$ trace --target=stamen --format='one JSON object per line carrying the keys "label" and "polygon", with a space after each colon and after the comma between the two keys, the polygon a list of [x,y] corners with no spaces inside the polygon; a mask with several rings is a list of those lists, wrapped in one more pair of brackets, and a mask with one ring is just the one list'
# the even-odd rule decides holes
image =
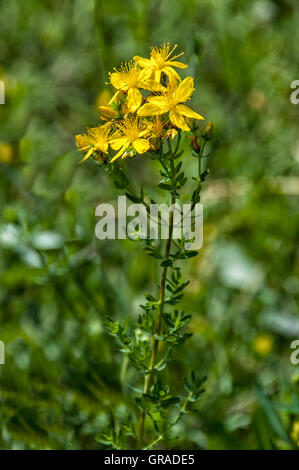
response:
{"label": "stamen", "polygon": [[[168,59],[177,47],[177,44],[175,44],[173,48],[168,54],[166,57],[166,61]],[[170,49],[170,46],[169,47]]]}
{"label": "stamen", "polygon": [[174,60],[183,55],[184,55],[184,52],[181,52],[181,53],[177,55],[172,57],[170,60]]}

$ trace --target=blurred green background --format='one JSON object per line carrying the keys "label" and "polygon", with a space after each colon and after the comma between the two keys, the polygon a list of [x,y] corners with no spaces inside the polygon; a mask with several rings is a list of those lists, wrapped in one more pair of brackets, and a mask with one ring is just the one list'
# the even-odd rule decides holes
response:
{"label": "blurred green background", "polygon": [[[298,238],[299,148],[298,125],[299,107],[290,103],[290,82],[298,78],[299,8],[297,0],[163,0],[114,0],[1,1],[0,6],[0,78],[6,85],[6,103],[0,106],[0,336],[6,347],[6,364],[0,367],[0,449],[100,449],[94,437],[109,421],[113,409],[118,418],[126,414],[134,395],[120,384],[121,353],[103,328],[104,317],[136,320],[145,291],[154,291],[158,277],[156,262],[147,258],[139,244],[126,241],[98,241],[94,234],[96,204],[116,201],[118,193],[105,176],[92,162],[78,166],[80,156],[75,147],[73,135],[98,122],[97,105],[108,100],[104,84],[109,70],[135,55],[149,55],[149,46],[168,41],[186,52],[182,60],[190,65],[186,73],[195,77],[196,90],[191,106],[215,124],[215,138],[211,144],[210,175],[204,188],[204,245],[199,256],[188,263],[184,271],[191,281],[183,301],[186,312],[194,314],[191,326],[193,336],[177,354],[179,361],[170,366],[169,379],[175,393],[183,393],[183,377],[191,369],[208,374],[207,388],[196,416],[187,416],[177,429],[180,439],[164,443],[164,448],[207,449],[284,449],[299,446],[299,367],[290,363],[291,341],[299,339],[297,242]],[[137,158],[125,163],[136,184],[143,183],[148,190],[157,182],[157,167],[146,159]],[[196,161],[186,154],[186,170],[191,176]],[[127,382],[135,381],[134,372],[129,369]]]}

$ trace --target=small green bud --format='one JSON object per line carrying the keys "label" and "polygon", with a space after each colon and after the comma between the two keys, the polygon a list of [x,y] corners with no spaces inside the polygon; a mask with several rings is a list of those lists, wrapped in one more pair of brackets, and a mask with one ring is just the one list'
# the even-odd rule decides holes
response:
{"label": "small green bud", "polygon": [[133,148],[128,151],[128,156],[131,158],[137,155],[137,153],[135,149]]}

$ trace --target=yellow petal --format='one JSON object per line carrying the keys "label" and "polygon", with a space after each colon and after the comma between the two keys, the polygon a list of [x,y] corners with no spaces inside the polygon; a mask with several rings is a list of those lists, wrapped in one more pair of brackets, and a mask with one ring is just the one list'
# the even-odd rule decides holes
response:
{"label": "yellow petal", "polygon": [[168,98],[164,96],[151,96],[149,97],[148,98],[148,103],[156,106],[160,108],[160,114],[162,114],[169,111],[170,107]]}
{"label": "yellow petal", "polygon": [[88,148],[88,139],[86,135],[82,135],[80,134],[75,136],[76,143],[80,150],[84,150],[84,149]]}
{"label": "yellow petal", "polygon": [[150,103],[146,103],[137,111],[137,115],[140,116],[153,116],[157,115],[162,114],[165,112],[158,104]]}
{"label": "yellow petal", "polygon": [[128,92],[127,100],[127,104],[129,112],[134,113],[140,106],[142,102],[142,96],[140,92],[137,88],[130,88]]}
{"label": "yellow petal", "polygon": [[141,82],[150,78],[152,74],[152,69],[150,68],[145,68],[143,69],[138,71],[138,80]]}
{"label": "yellow petal", "polygon": [[109,145],[107,141],[103,141],[99,146],[99,148],[102,152],[107,154],[108,153],[108,149]]}
{"label": "yellow petal", "polygon": [[166,91],[166,87],[162,86],[161,84],[156,82],[155,80],[149,79],[145,81],[146,89],[152,91],[161,92]]}
{"label": "yellow petal", "polygon": [[114,122],[110,121],[108,121],[101,125],[102,130],[105,130],[105,134],[109,135],[108,134],[110,130],[114,124]]}
{"label": "yellow petal", "polygon": [[138,56],[134,56],[133,59],[135,63],[141,67],[152,67],[152,63],[149,59]]}
{"label": "yellow petal", "polygon": [[180,77],[176,71],[172,68],[168,66],[163,68],[163,72],[169,77],[167,78],[173,77],[178,81],[180,81]]}
{"label": "yellow petal", "polygon": [[174,61],[170,60],[165,63],[168,66],[176,67],[182,69],[184,69],[188,67],[187,65],[178,61]]}
{"label": "yellow petal", "polygon": [[94,150],[93,148],[90,148],[88,152],[86,154],[82,160],[80,160],[79,164],[80,164],[87,160],[92,154]]}
{"label": "yellow petal", "polygon": [[160,106],[163,107],[166,105],[167,101],[165,95],[154,95],[152,96],[148,96],[147,101],[149,103],[155,104]]}
{"label": "yellow petal", "polygon": [[160,70],[156,70],[154,76],[155,81],[158,83],[160,83],[161,75],[161,70],[159,69]]}
{"label": "yellow petal", "polygon": [[130,141],[127,141],[127,143],[121,147],[121,148],[117,154],[111,159],[110,163],[114,162],[114,161],[120,157],[129,146],[130,145]]}
{"label": "yellow petal", "polygon": [[[168,76],[169,82],[168,86],[169,94],[173,90],[174,90],[175,90],[178,85],[180,81],[180,78],[178,81],[177,79],[173,74],[169,74]],[[173,89],[172,90],[171,90],[169,89]]]}
{"label": "yellow petal", "polygon": [[191,118],[202,120],[206,119],[205,118],[188,107],[182,104],[180,104],[176,106],[176,111],[177,111],[181,114],[186,117]]}
{"label": "yellow petal", "polygon": [[175,96],[179,103],[180,102],[184,102],[188,100],[191,96],[194,90],[194,81],[192,77],[187,77],[181,82],[175,92]]}
{"label": "yellow petal", "polygon": [[177,127],[183,130],[187,131],[191,130],[190,129],[186,123],[185,120],[181,114],[175,110],[172,110],[170,113],[169,118],[170,116],[170,121]]}
{"label": "yellow petal", "polygon": [[121,148],[122,147],[127,144],[128,140],[126,137],[118,137],[114,139],[112,139],[110,140],[110,144],[113,150],[117,150]]}
{"label": "yellow petal", "polygon": [[113,86],[118,90],[120,89],[124,90],[128,90],[127,83],[123,78],[123,74],[121,74],[121,73],[117,71],[110,74],[110,81]]}
{"label": "yellow petal", "polygon": [[150,147],[148,140],[141,138],[140,138],[133,141],[132,144],[135,150],[140,154],[145,153]]}

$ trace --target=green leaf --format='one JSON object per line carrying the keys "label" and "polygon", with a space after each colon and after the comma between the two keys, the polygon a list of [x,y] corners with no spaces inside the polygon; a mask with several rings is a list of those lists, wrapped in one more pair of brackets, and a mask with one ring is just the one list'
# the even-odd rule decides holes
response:
{"label": "green leaf", "polygon": [[290,442],[289,438],[285,431],[280,418],[277,412],[270,401],[265,394],[261,386],[257,385],[256,388],[256,394],[260,405],[264,412],[269,424],[274,432],[283,440],[287,442]]}
{"label": "green leaf", "polygon": [[172,260],[168,259],[163,261],[162,261],[160,265],[162,266],[160,267],[167,267],[172,266],[173,262]]}
{"label": "green leaf", "polygon": [[144,200],[142,198],[135,195],[131,193],[126,192],[125,194],[128,199],[135,203],[140,203]]}

